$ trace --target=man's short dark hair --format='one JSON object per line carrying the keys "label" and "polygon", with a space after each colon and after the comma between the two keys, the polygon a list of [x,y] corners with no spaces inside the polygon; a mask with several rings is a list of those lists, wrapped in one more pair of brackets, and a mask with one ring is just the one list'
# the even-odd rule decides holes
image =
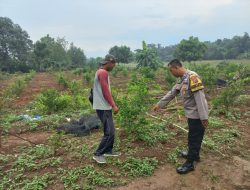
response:
{"label": "man's short dark hair", "polygon": [[175,59],[171,60],[168,64],[168,66],[181,67],[182,67],[182,63],[177,59]]}

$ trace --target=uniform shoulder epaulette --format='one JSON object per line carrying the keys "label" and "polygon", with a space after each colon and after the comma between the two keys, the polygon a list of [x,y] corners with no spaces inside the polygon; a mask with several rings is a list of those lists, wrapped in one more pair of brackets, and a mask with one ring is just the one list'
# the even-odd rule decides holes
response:
{"label": "uniform shoulder epaulette", "polygon": [[191,74],[189,77],[190,85],[190,90],[193,92],[200,90],[204,88],[203,84],[199,76],[195,74]]}

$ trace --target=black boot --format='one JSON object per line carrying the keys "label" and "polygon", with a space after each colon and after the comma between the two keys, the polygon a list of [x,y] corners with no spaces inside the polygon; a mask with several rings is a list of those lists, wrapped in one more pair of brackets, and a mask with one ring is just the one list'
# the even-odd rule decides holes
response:
{"label": "black boot", "polygon": [[[181,153],[180,151],[180,156],[183,158],[188,159],[188,152],[186,151],[182,151]],[[200,157],[196,158],[198,159],[194,159],[194,161],[200,162]]]}
{"label": "black boot", "polygon": [[185,174],[189,172],[194,170],[194,168],[193,161],[187,161],[181,166],[176,168],[177,173],[181,174]]}

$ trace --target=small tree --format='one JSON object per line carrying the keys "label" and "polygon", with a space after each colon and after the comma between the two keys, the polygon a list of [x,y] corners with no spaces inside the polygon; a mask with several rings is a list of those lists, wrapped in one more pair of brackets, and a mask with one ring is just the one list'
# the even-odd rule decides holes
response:
{"label": "small tree", "polygon": [[136,61],[138,64],[137,66],[138,68],[143,67],[150,67],[150,68],[155,70],[162,65],[162,62],[161,62],[156,50],[148,47],[145,41],[143,41],[142,44],[142,49],[136,50]]}

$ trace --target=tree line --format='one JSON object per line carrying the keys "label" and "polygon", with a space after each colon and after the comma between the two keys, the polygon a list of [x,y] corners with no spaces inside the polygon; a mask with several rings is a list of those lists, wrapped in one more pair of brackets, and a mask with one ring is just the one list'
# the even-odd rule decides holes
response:
{"label": "tree line", "polygon": [[[68,43],[65,38],[53,38],[48,34],[37,41],[33,43],[26,31],[22,29],[19,25],[14,23],[10,18],[4,17],[0,17],[0,70],[8,72],[17,72],[15,71],[27,72],[30,70],[42,71],[60,69],[68,69],[87,66],[95,68],[99,65],[102,60],[102,57],[92,58],[87,58],[83,50],[72,43]],[[183,39],[178,45],[165,46],[165,47],[160,44],[147,44],[143,41],[142,49],[131,51],[130,47],[124,45],[111,47],[108,52],[116,57],[118,63],[124,63],[137,62],[139,67],[145,65],[154,69],[158,66],[161,65],[160,62],[168,61],[174,58],[178,58],[183,61],[192,61],[202,59],[209,60],[218,59],[250,59],[250,38],[247,32],[242,36],[235,36],[231,39],[219,39],[214,42],[200,42],[198,38],[192,36],[187,39]]]}

